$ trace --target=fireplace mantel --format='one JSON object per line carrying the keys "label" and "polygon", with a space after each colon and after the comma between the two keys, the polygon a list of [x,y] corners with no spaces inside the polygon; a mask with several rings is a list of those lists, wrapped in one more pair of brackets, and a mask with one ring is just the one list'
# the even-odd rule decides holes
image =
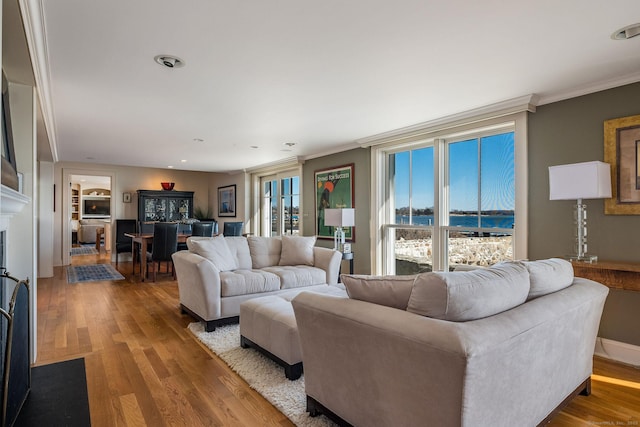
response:
{"label": "fireplace mantel", "polygon": [[4,231],[8,229],[11,218],[15,215],[21,212],[24,207],[30,202],[30,198],[4,185],[0,185],[0,190],[1,200],[0,205],[1,209],[0,214],[0,231]]}

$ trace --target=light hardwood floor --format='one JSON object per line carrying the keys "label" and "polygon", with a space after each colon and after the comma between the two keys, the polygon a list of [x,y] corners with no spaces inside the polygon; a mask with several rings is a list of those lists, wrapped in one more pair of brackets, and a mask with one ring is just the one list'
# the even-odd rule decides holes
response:
{"label": "light hardwood floor", "polygon": [[[197,342],[185,327],[194,320],[179,311],[177,283],[168,275],[160,275],[157,282],[140,282],[136,275],[131,275],[131,263],[124,262],[118,268],[126,280],[67,284],[65,268],[55,268],[55,277],[38,280],[38,365],[81,357],[85,358],[92,426],[105,426],[293,426],[291,422],[236,375],[220,360]],[[640,370],[596,358],[591,397],[578,396],[548,425],[557,426],[640,425]],[[73,257],[73,265],[109,262],[104,254]]]}

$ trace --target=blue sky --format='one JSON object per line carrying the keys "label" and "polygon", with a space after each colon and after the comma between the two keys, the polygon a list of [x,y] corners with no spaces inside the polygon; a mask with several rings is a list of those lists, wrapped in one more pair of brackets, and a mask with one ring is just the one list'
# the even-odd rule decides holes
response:
{"label": "blue sky", "polygon": [[[482,172],[482,210],[513,210],[515,205],[514,166],[514,133],[507,133],[482,138],[481,168]],[[478,139],[450,144],[450,210],[478,210]],[[433,155],[433,147],[428,147],[412,151],[412,178],[413,208],[425,208],[434,206]],[[396,153],[396,207],[404,207],[409,205],[409,152]]]}

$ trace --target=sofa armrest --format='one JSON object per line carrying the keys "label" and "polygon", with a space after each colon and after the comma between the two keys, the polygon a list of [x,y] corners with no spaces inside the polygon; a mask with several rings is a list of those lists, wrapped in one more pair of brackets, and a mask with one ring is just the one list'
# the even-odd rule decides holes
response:
{"label": "sofa armrest", "polygon": [[178,282],[180,303],[197,315],[206,321],[220,318],[221,314],[220,289],[221,290],[219,270],[207,259],[189,251],[185,250],[172,254],[172,257]]}
{"label": "sofa armrest", "polygon": [[334,285],[338,283],[338,279],[342,257],[342,252],[332,249],[315,246],[314,249],[314,266],[325,270],[326,274],[326,283],[330,285]]}
{"label": "sofa armrest", "polygon": [[456,425],[455,419],[460,419],[461,396],[466,363],[466,351],[464,337],[454,323],[427,318],[406,311],[352,299],[335,297],[308,292],[302,292],[292,300],[299,332],[304,368],[306,394],[322,404],[352,425]]}

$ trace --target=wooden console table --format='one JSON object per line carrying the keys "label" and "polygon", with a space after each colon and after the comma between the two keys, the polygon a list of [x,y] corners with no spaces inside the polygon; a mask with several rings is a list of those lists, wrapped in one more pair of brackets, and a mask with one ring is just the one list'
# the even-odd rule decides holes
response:
{"label": "wooden console table", "polygon": [[598,261],[593,263],[577,262],[572,262],[575,277],[582,277],[602,283],[612,289],[635,291],[640,291],[640,263],[605,261]]}

